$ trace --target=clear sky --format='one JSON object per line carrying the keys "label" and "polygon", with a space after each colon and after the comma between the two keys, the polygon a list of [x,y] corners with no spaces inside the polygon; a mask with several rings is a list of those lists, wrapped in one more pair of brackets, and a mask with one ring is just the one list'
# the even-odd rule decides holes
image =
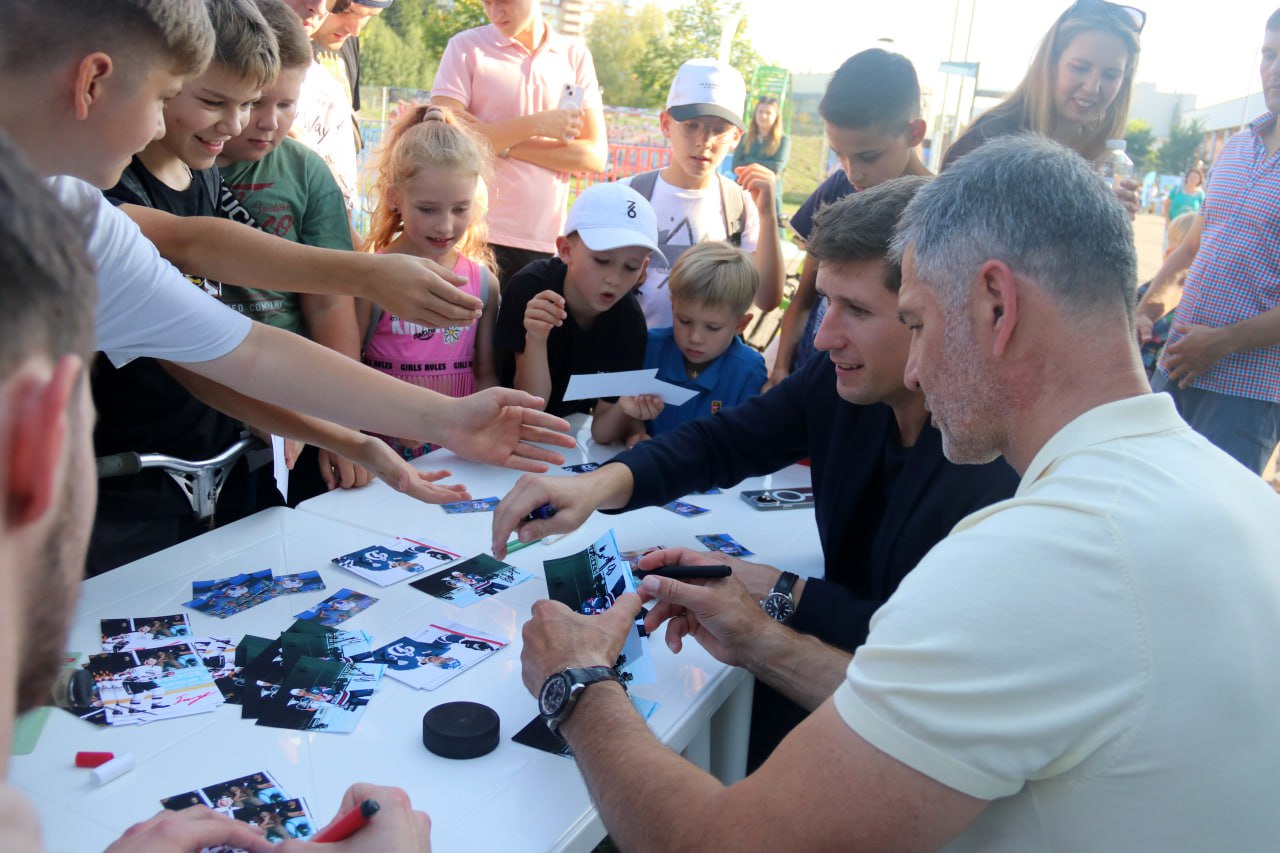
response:
{"label": "clear sky", "polygon": [[[912,59],[920,73],[922,85],[933,90],[935,100],[941,98],[945,79],[935,72],[941,60],[962,59],[971,6],[975,8],[968,60],[980,62],[980,87],[1009,90],[1021,79],[1040,39],[1068,3],[1034,0],[742,0],[748,18],[750,38],[766,60],[798,72],[831,72],[846,58],[886,37],[894,40],[892,47]],[[1150,0],[1133,4],[1147,11],[1137,81],[1156,83],[1160,91],[1196,94],[1199,108],[1259,91],[1259,49],[1267,17],[1280,6],[1280,0]],[[958,2],[960,10],[956,53],[948,49]]]}

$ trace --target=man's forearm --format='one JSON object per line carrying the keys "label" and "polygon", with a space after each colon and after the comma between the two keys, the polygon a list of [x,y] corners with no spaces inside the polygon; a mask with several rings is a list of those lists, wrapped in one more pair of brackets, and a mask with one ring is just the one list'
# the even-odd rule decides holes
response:
{"label": "man's forearm", "polygon": [[744,668],[800,706],[811,711],[830,698],[843,679],[852,656],[811,636],[802,634],[780,625],[773,625],[752,643],[752,647],[741,650]]}
{"label": "man's forearm", "polygon": [[[715,811],[715,801],[725,790],[717,780],[660,744],[636,712],[622,687],[608,682],[588,687],[561,731],[571,746],[593,800],[618,849],[639,851],[732,849],[726,838],[704,838]],[[662,820],[653,820],[652,815],[662,815]]]}

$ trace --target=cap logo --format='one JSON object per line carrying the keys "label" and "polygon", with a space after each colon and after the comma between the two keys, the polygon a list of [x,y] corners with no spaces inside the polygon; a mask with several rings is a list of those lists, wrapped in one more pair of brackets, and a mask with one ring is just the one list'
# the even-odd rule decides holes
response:
{"label": "cap logo", "polygon": [[637,217],[636,204],[634,201],[627,201],[627,217],[631,219],[635,219]]}

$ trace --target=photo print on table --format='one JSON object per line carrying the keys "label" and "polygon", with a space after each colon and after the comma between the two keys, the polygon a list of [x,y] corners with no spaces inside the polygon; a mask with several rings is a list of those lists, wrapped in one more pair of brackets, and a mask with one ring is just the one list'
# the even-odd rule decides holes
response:
{"label": "photo print on table", "polygon": [[433,569],[439,568],[460,558],[460,554],[428,540],[397,537],[389,541],[375,544],[332,559],[334,564],[378,585],[387,586],[411,577],[419,576]]}
{"label": "photo print on table", "polygon": [[171,641],[171,645],[126,652],[112,652],[90,655],[85,667],[94,679],[93,698],[90,708],[70,709],[82,718],[99,725],[126,725],[143,723],[212,711],[223,703],[222,695],[196,650],[188,643]]}
{"label": "photo print on table", "polygon": [[708,550],[720,552],[730,556],[741,557],[754,556],[754,552],[739,543],[730,535],[726,533],[697,535],[696,537]]}
{"label": "photo print on table", "polygon": [[335,627],[363,611],[379,600],[376,598],[344,587],[312,608],[295,615],[295,619],[315,622],[328,627]]}
{"label": "photo print on table", "polygon": [[414,588],[459,607],[466,607],[530,579],[532,574],[485,554],[479,554],[465,561],[453,565],[411,583]]}
{"label": "photo print on table", "polygon": [[191,637],[192,633],[188,617],[184,614],[163,615],[122,619],[100,619],[101,643],[103,652],[121,652],[167,645],[180,638],[185,639]]}
{"label": "photo print on table", "polygon": [[374,663],[349,663],[304,657],[299,659],[286,676],[281,687],[266,704],[258,718],[258,725],[299,730],[346,733],[354,730],[382,678],[386,666]]}
{"label": "photo print on table", "polygon": [[386,665],[388,675],[415,688],[431,690],[440,686],[506,646],[506,640],[488,636],[479,630],[457,623],[447,623],[443,625],[433,624],[411,635],[402,637],[374,651],[371,658],[372,662]]}

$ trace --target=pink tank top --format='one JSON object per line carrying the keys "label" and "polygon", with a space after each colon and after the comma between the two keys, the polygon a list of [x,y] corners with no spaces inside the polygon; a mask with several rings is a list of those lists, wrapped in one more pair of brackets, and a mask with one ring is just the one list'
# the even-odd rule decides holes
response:
{"label": "pink tank top", "polygon": [[[475,391],[474,362],[476,350],[477,325],[433,329],[405,321],[387,312],[382,312],[364,348],[363,362],[375,369],[405,381],[453,397],[467,396]],[[461,289],[478,298],[485,298],[488,294],[482,294],[482,270],[479,264],[460,254],[452,271],[468,279]]]}

